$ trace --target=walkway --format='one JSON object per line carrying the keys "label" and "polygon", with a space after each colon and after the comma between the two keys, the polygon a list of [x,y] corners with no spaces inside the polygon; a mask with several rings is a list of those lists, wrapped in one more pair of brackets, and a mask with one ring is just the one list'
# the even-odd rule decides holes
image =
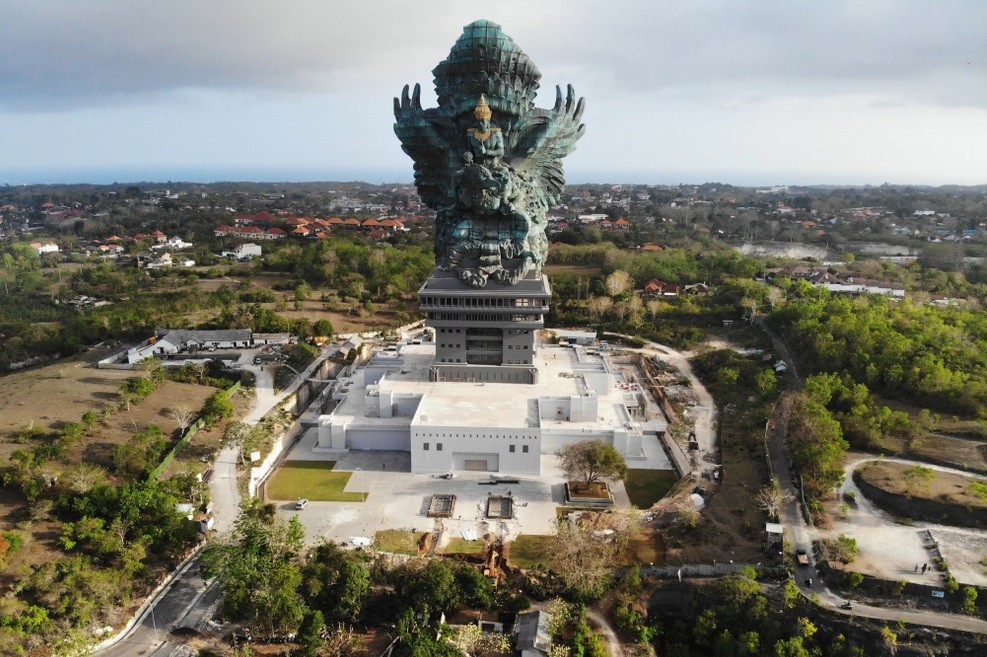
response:
{"label": "walkway", "polygon": [[[770,449],[772,465],[779,478],[782,489],[791,494],[791,500],[783,506],[780,519],[785,528],[789,547],[793,550],[805,550],[810,557],[810,566],[795,568],[795,579],[803,595],[839,613],[875,619],[987,634],[987,621],[978,618],[925,610],[912,610],[856,604],[851,612],[839,608],[847,600],[829,590],[816,574],[813,561],[812,540],[818,532],[807,524],[797,502],[800,492],[794,485],[788,473],[790,460],[786,438],[788,415],[792,400],[791,391],[801,388],[801,382],[787,346],[775,333],[759,322],[771,338],[778,353],[782,354],[789,366],[789,392],[784,393],[777,406],[774,420],[775,429],[771,436]],[[811,577],[811,585],[805,583]]]}

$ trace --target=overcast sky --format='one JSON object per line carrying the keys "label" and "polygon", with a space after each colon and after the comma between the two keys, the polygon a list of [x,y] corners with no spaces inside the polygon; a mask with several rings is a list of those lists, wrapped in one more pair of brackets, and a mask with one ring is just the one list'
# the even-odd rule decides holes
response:
{"label": "overcast sky", "polygon": [[250,0],[2,0],[0,16],[0,183],[167,180],[354,180],[411,182],[412,166],[393,133],[392,99],[405,83],[422,83],[424,106],[435,106],[431,69],[446,56],[466,24],[481,17],[496,21],[543,72],[538,106],[552,106],[555,85],[571,83],[586,100],[586,134],[565,164],[569,181],[667,183],[717,181],[739,184],[987,183],[987,0],[829,0],[825,2],[601,0],[268,1]]}

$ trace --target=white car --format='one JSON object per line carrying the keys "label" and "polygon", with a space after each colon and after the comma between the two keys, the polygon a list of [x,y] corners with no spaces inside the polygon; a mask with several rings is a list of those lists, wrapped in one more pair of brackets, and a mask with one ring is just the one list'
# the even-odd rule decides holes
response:
{"label": "white car", "polygon": [[298,500],[295,504],[295,510],[304,510],[310,500],[303,498]]}

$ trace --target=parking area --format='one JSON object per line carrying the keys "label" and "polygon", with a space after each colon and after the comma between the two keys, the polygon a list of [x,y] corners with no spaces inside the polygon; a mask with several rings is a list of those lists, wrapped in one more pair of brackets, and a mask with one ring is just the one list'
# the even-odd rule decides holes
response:
{"label": "parking area", "polygon": [[[839,494],[851,493],[855,502],[842,514],[835,518],[828,529],[817,532],[820,537],[835,538],[844,533],[858,540],[859,555],[850,568],[889,580],[904,580],[932,585],[941,582],[942,574],[932,567],[935,552],[929,549],[928,533],[931,532],[955,579],[962,584],[987,586],[987,568],[981,563],[987,553],[987,535],[982,531],[915,521],[905,524],[878,508],[859,489],[852,479],[852,470],[864,459],[858,458],[846,465],[846,476]],[[921,567],[927,563],[930,567],[923,572]]]}
{"label": "parking area", "polygon": [[[452,478],[410,474],[410,453],[393,451],[356,451],[334,455],[312,452],[317,430],[311,429],[294,447],[288,460],[336,460],[335,470],[354,472],[344,491],[368,492],[366,502],[332,502],[310,501],[304,510],[295,510],[295,500],[276,501],[279,513],[287,517],[298,514],[306,533],[306,540],[310,545],[326,539],[336,542],[354,544],[354,538],[372,538],[377,531],[392,529],[427,531],[444,528],[443,542],[471,531],[478,536],[493,534],[503,540],[511,540],[519,534],[549,535],[555,532],[556,509],[564,503],[563,478],[555,455],[543,455],[541,476],[511,476],[511,483],[490,484],[490,473],[457,473]],[[487,501],[490,496],[510,497],[513,501],[513,518],[487,519]],[[452,515],[447,518],[430,518],[428,512],[433,495],[454,496],[456,501]],[[611,485],[618,505],[629,505],[622,481]]]}

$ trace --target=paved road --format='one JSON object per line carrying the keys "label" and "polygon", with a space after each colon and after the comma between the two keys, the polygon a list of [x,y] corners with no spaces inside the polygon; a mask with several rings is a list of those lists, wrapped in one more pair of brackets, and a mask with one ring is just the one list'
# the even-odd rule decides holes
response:
{"label": "paved road", "polygon": [[130,657],[141,655],[168,656],[180,643],[169,641],[169,631],[194,615],[198,606],[207,607],[218,602],[218,587],[211,586],[199,576],[198,558],[194,558],[178,570],[173,578],[160,593],[149,601],[130,630],[114,644],[95,653],[101,657]]}
{"label": "paved road", "polygon": [[605,616],[595,609],[591,608],[586,609],[588,619],[598,625],[607,643],[607,646],[610,657],[625,657],[625,653],[622,645],[614,629]]}
{"label": "paved road", "polygon": [[[167,582],[164,588],[147,602],[132,627],[117,637],[112,644],[95,652],[100,657],[130,657],[141,655],[148,657],[169,657],[180,654],[183,642],[169,637],[171,630],[178,627],[193,627],[209,619],[218,604],[221,593],[218,587],[203,580],[199,575],[199,563],[197,556],[182,564]],[[240,496],[237,484],[239,448],[231,447],[221,451],[214,462],[210,490],[215,520],[214,528],[220,537],[229,532],[239,510]],[[275,406],[296,390],[321,364],[332,351],[324,351],[288,388],[275,394],[270,367],[245,366],[254,372],[257,380],[255,405],[244,419],[246,423],[255,424]]]}
{"label": "paved road", "polygon": [[[829,590],[815,572],[812,550],[812,531],[802,514],[797,502],[800,492],[793,484],[789,471],[789,456],[786,438],[788,413],[792,402],[791,391],[801,388],[801,380],[796,371],[795,364],[787,347],[781,339],[765,326],[766,330],[774,343],[776,351],[781,354],[789,366],[789,391],[784,394],[777,407],[775,418],[775,429],[771,436],[770,447],[772,466],[783,488],[792,497],[783,507],[780,515],[782,523],[785,527],[790,549],[794,550],[803,549],[810,557],[810,565],[806,567],[796,567],[795,578],[803,595],[840,613],[850,615],[890,621],[901,621],[913,624],[987,634],[987,621],[973,617],[923,610],[892,609],[859,604],[854,604],[852,612],[839,608],[847,600]],[[806,582],[811,577],[811,586]]]}

